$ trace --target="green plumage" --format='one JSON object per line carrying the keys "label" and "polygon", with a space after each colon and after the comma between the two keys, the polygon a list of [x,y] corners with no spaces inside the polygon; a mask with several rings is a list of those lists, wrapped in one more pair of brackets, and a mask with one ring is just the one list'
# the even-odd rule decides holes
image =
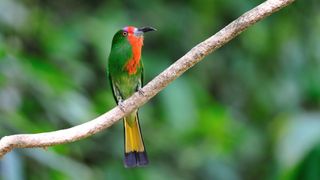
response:
{"label": "green plumage", "polygon": [[128,62],[132,57],[132,48],[127,38],[122,35],[123,30],[119,30],[115,35],[113,39],[112,44],[108,65],[109,79],[112,87],[113,93],[117,102],[121,100],[127,99],[129,97],[141,87],[143,70],[143,66],[141,60],[139,63],[141,64],[137,68],[136,74],[129,74],[125,67]]}

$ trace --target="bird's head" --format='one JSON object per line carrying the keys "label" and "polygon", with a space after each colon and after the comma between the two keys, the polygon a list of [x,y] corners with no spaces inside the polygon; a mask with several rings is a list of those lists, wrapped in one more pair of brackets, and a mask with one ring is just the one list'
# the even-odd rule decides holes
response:
{"label": "bird's head", "polygon": [[116,33],[113,38],[113,44],[116,44],[122,42],[128,42],[133,46],[142,46],[143,44],[143,37],[144,33],[152,31],[156,31],[156,29],[152,27],[143,27],[139,28],[132,26],[127,26],[123,28]]}
{"label": "bird's head", "polygon": [[127,26],[122,29],[122,32],[123,36],[129,36],[127,37],[134,36],[136,38],[138,38],[143,37],[144,33],[152,31],[156,31],[156,29],[152,27],[147,27],[137,28],[133,26]]}

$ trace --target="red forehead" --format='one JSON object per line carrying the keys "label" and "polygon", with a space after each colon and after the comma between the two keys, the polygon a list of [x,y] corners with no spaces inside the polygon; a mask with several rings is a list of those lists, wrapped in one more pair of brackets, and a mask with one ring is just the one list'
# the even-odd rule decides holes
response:
{"label": "red forehead", "polygon": [[128,26],[123,29],[125,30],[129,33],[134,33],[134,32],[136,28],[137,27],[132,26]]}

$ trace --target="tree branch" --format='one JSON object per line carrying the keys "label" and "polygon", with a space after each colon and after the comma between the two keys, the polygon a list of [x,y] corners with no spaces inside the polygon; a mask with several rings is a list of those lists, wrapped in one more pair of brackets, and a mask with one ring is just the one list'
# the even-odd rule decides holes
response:
{"label": "tree branch", "polygon": [[187,70],[203,59],[206,56],[228,42],[246,29],[262,19],[277,11],[293,2],[295,0],[268,0],[251,10],[247,12],[234,21],[214,35],[199,44],[193,48],[187,53],[168,68],[147,84],[142,90],[145,94],[136,93],[125,101],[123,104],[125,109],[123,112],[118,106],[100,116],[90,121],[80,125],[66,129],[50,132],[34,134],[22,134],[6,136],[0,140],[0,157],[4,156],[8,152],[15,148],[22,148],[45,147],[72,142],[82,139],[97,133],[109,127],[131,112],[144,104]]}

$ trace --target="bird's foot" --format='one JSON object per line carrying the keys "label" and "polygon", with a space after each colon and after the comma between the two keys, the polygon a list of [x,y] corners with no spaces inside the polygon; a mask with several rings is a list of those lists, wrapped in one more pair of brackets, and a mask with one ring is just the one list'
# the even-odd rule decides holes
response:
{"label": "bird's foot", "polygon": [[125,107],[123,101],[122,100],[118,102],[118,106],[122,112],[125,112]]}
{"label": "bird's foot", "polygon": [[143,88],[138,88],[138,92],[141,96],[145,96],[145,92],[141,89]]}

